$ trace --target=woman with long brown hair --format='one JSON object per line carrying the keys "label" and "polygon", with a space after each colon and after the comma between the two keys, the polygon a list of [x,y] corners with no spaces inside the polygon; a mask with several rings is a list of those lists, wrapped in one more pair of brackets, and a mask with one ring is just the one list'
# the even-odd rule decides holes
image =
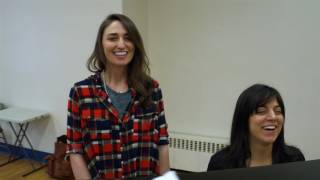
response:
{"label": "woman with long brown hair", "polygon": [[98,33],[94,50],[87,63],[88,69],[95,74],[73,85],[70,92],[68,103],[68,119],[67,128],[68,146],[67,153],[70,157],[72,168],[76,178],[83,179],[112,179],[142,176],[156,176],[169,170],[168,139],[167,125],[165,117],[161,90],[158,83],[149,76],[149,65],[142,39],[135,25],[127,16],[120,14],[111,14],[101,23]]}

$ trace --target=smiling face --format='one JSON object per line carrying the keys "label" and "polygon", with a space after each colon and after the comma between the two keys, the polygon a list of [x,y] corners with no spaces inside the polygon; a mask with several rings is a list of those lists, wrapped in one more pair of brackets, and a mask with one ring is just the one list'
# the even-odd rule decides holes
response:
{"label": "smiling face", "polygon": [[249,136],[249,140],[251,144],[254,143],[264,144],[266,145],[273,144],[276,140],[280,133],[282,129],[284,121],[284,117],[283,112],[276,98],[274,98],[264,105],[257,108],[255,112],[249,117],[249,132],[250,132]]}
{"label": "smiling face", "polygon": [[104,51],[107,61],[107,67],[109,68],[115,66],[120,66],[124,67],[126,66],[132,61],[134,53],[135,48],[134,45],[130,39],[128,35],[127,31],[119,21],[113,21],[109,26],[105,28],[102,39],[102,43]]}

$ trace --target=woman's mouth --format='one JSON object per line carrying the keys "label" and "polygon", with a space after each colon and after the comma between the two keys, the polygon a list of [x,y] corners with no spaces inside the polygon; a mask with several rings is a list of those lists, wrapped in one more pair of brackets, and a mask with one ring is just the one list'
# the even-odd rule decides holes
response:
{"label": "woman's mouth", "polygon": [[128,54],[128,51],[116,51],[112,53],[116,56],[124,56]]}
{"label": "woman's mouth", "polygon": [[268,126],[263,126],[263,130],[272,131],[274,131],[277,127],[274,125],[266,125]]}

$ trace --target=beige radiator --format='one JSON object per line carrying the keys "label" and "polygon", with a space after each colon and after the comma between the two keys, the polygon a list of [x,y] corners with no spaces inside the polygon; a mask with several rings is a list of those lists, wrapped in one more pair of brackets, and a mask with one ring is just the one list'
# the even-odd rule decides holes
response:
{"label": "beige radiator", "polygon": [[171,168],[181,170],[187,171],[198,172],[206,171],[211,155],[218,151],[226,146],[228,142],[228,138],[198,135],[178,132],[172,132],[171,130],[169,139],[170,143],[169,146],[170,166]]}

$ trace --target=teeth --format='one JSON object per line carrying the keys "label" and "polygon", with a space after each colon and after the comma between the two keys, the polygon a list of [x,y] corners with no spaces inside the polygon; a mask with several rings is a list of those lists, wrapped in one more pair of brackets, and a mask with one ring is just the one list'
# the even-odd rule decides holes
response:
{"label": "teeth", "polygon": [[273,130],[277,127],[273,126],[267,126],[263,127],[265,130]]}
{"label": "teeth", "polygon": [[116,55],[122,56],[127,54],[127,52],[125,51],[118,51],[113,53]]}

